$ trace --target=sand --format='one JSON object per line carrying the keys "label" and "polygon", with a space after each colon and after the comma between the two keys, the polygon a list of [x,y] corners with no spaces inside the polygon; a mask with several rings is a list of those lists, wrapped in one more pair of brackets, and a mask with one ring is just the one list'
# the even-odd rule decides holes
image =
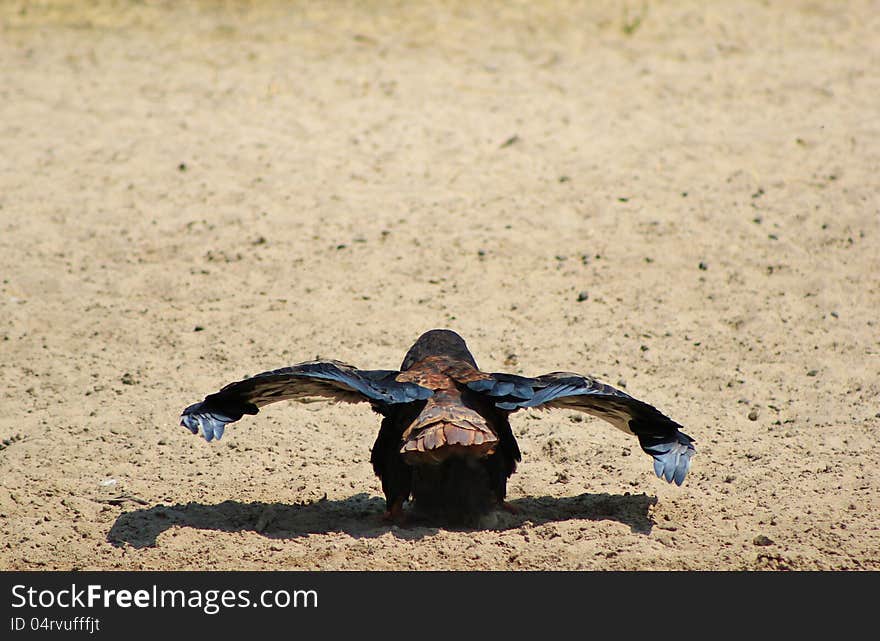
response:
{"label": "sand", "polygon": [[[0,4],[0,482],[0,569],[347,569],[880,570],[880,356],[880,5],[876,2],[691,2],[483,3],[83,2],[50,0]],[[511,418],[524,458],[508,489],[519,515],[501,514],[493,527],[460,530],[423,522],[401,527],[381,522],[384,500],[368,459],[379,421],[367,406],[279,403],[232,426],[221,442],[208,444],[177,425],[180,410],[234,379],[313,358],[336,358],[364,368],[396,368],[415,337],[434,326],[461,332],[483,369],[533,375],[561,369],[593,375],[661,408],[698,441],[691,474],[680,488],[657,479],[635,440],[587,414],[523,411]]]}

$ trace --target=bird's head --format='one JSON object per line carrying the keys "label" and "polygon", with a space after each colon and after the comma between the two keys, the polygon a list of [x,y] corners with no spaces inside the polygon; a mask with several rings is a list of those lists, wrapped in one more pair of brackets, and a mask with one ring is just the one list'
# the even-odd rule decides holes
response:
{"label": "bird's head", "polygon": [[455,358],[467,362],[476,369],[477,365],[463,338],[455,332],[447,329],[433,329],[422,334],[408,351],[404,359],[400,369],[406,371],[416,363],[427,357],[440,355]]}

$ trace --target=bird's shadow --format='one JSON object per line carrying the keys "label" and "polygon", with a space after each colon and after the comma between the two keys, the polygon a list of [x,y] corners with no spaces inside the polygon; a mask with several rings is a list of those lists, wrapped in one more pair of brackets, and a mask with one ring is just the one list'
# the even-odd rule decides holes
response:
{"label": "bird's shadow", "polygon": [[[386,504],[381,498],[364,493],[360,493],[343,500],[323,500],[300,504],[226,501],[215,504],[190,503],[171,505],[157,505],[120,514],[107,535],[108,542],[117,547],[143,548],[156,546],[158,537],[169,528],[182,527],[229,532],[253,531],[272,539],[289,539],[332,532],[342,532],[356,538],[378,537],[390,531],[401,539],[419,539],[436,533],[441,529],[459,529],[415,515],[402,527],[393,527],[379,518]],[[649,534],[654,524],[649,510],[657,501],[656,497],[640,494],[585,494],[567,497],[544,496],[515,499],[509,503],[516,513],[498,512],[492,524],[478,529],[511,530],[530,523],[534,525],[578,519],[616,521],[629,526],[634,533]]]}

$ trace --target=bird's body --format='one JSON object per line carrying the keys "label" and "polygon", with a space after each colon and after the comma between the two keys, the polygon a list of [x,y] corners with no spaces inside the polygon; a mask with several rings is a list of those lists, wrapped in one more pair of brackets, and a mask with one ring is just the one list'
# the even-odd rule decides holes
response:
{"label": "bird's body", "polygon": [[422,335],[408,352],[399,370],[361,370],[337,361],[313,361],[265,373],[229,385],[184,410],[180,423],[196,434],[200,427],[207,441],[221,437],[226,425],[258,410],[262,405],[281,400],[306,400],[318,397],[347,402],[367,401],[383,418],[371,455],[372,467],[381,481],[387,504],[386,517],[400,518],[404,502],[411,498],[418,508],[442,515],[451,522],[465,522],[504,505],[507,481],[522,458],[507,416],[523,407],[560,407],[588,412],[639,438],[642,449],[653,457],[656,476],[682,484],[695,451],[692,439],[678,430],[680,426],[653,407],[607,385],[578,374],[557,372],[533,378],[480,371],[461,336],[449,330],[432,330]]}
{"label": "bird's body", "polygon": [[432,391],[432,395],[412,408],[393,408],[383,421],[371,458],[375,473],[382,479],[390,516],[396,515],[409,495],[420,508],[442,513],[450,522],[461,522],[473,514],[481,514],[504,502],[507,481],[521,457],[505,413],[497,409],[492,401],[467,387],[468,383],[483,379],[487,376],[466,362],[448,356],[432,355],[419,360],[396,379],[415,383]]}

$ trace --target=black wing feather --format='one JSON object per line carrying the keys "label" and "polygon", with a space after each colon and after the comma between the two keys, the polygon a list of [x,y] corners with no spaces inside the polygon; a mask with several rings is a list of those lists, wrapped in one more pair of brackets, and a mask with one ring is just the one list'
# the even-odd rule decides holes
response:
{"label": "black wing feather", "polygon": [[382,406],[424,400],[431,396],[432,391],[413,383],[396,381],[397,370],[362,370],[338,361],[311,361],[263,373],[225,386],[219,392],[209,395],[202,401],[186,408],[181,415],[181,424],[195,434],[201,429],[206,440],[220,439],[227,424],[239,420],[244,414],[256,414],[263,405],[286,400],[310,401],[322,399],[348,403],[368,402],[381,411]]}
{"label": "black wing feather", "polygon": [[555,372],[534,378],[528,378],[502,373],[492,373],[492,380],[482,380],[467,384],[472,390],[493,397],[498,408],[511,412],[523,408],[561,408],[586,412],[610,423],[621,430],[638,437],[642,449],[654,458],[654,468],[657,476],[681,485],[690,467],[690,459],[695,453],[694,440],[679,430],[681,426],[652,406],[630,396],[624,392],[587,376],[566,372]]}

